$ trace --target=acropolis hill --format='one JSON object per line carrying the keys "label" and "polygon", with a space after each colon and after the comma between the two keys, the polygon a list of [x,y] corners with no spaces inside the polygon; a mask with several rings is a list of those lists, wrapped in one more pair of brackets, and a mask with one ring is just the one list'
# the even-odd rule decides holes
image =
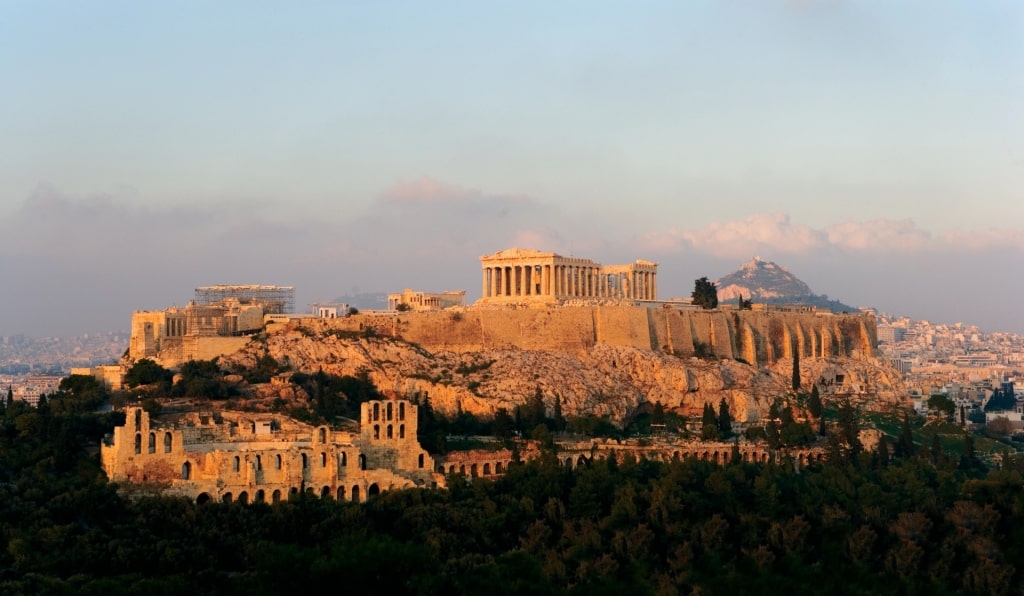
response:
{"label": "acropolis hill", "polygon": [[[699,415],[705,403],[716,405],[724,398],[738,421],[761,419],[772,399],[790,393],[794,350],[798,352],[804,389],[816,384],[825,396],[841,393],[867,401],[892,401],[905,394],[899,373],[875,357],[876,329],[871,315],[818,313],[778,307],[759,310],[705,310],[657,299],[657,264],[647,261],[608,266],[585,259],[562,257],[553,253],[514,249],[481,257],[483,298],[476,305],[363,313],[327,318],[312,315],[269,318],[264,331],[255,335],[205,338],[190,332],[189,315],[174,312],[181,338],[163,337],[155,313],[143,313],[134,329],[157,335],[133,336],[131,358],[152,357],[171,367],[185,359],[219,357],[224,368],[252,366],[265,355],[295,371],[353,375],[365,370],[382,393],[396,399],[428,394],[435,409],[452,414],[463,411],[486,415],[524,402],[539,389],[551,409],[557,399],[566,415],[598,414],[621,421],[638,409],[657,403],[686,415]],[[269,384],[251,389],[259,399],[295,398],[295,388]]]}

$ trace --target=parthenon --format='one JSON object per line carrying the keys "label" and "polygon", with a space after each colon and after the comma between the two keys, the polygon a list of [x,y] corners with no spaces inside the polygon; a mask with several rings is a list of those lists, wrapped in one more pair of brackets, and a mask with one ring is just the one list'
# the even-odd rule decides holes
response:
{"label": "parthenon", "polygon": [[577,299],[652,301],[657,300],[657,263],[641,260],[625,265],[603,265],[589,259],[562,256],[552,252],[513,248],[480,257],[482,268],[482,303],[557,302]]}

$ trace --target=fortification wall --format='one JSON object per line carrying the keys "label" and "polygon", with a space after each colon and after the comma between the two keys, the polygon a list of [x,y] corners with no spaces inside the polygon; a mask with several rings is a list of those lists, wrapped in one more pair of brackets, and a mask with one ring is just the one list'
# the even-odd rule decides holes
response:
{"label": "fortification wall", "polygon": [[861,314],[829,315],[751,311],[698,311],[659,307],[625,306],[569,306],[543,308],[471,309],[455,311],[352,316],[341,319],[307,320],[303,324],[321,326],[326,330],[366,333],[368,329],[379,335],[400,337],[430,350],[473,352],[488,349],[521,349],[577,353],[599,344],[630,347],[679,355],[704,355],[744,361],[753,365],[770,365],[779,360],[793,357],[794,351],[807,358],[851,357],[866,358],[874,354],[877,338],[874,316]]}

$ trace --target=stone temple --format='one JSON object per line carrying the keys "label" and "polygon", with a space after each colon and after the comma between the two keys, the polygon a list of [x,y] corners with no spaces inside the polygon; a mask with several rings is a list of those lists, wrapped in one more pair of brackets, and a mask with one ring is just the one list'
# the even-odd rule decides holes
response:
{"label": "stone temple", "polygon": [[597,301],[608,300],[657,301],[657,263],[641,260],[622,265],[604,265],[589,259],[562,256],[552,252],[513,248],[480,257],[482,269],[482,293],[481,304],[552,303],[578,300]]}

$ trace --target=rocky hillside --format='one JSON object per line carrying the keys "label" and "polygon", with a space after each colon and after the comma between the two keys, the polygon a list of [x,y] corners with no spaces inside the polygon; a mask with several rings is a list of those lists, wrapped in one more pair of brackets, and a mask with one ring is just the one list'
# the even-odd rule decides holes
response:
{"label": "rocky hillside", "polygon": [[[698,416],[707,402],[716,405],[724,398],[737,420],[755,421],[764,416],[773,397],[787,394],[791,383],[792,359],[779,359],[769,367],[757,368],[735,360],[683,357],[627,346],[600,344],[574,351],[507,349],[486,349],[471,352],[428,349],[397,338],[340,333],[330,329],[294,325],[256,338],[240,351],[221,359],[222,365],[253,367],[261,356],[268,355],[293,370],[311,373],[321,370],[334,375],[354,375],[364,369],[383,394],[400,397],[428,394],[435,409],[448,414],[464,411],[486,416],[503,407],[510,409],[525,402],[539,387],[550,411],[558,399],[566,415],[594,414],[611,416],[615,421],[623,420],[644,403],[659,403],[686,416]],[[834,358],[800,358],[801,376],[807,391],[816,380],[828,392],[848,392],[858,398],[870,397],[876,403],[891,403],[906,395],[897,372],[868,359]],[[254,389],[263,398],[284,397],[295,389],[268,384]]]}
{"label": "rocky hillside", "polygon": [[808,285],[799,279],[787,269],[773,262],[755,257],[741,265],[738,270],[723,277],[716,282],[719,300],[723,302],[736,302],[740,297],[751,300],[756,303],[793,303],[808,304],[838,312],[857,312],[856,308],[814,293]]}

